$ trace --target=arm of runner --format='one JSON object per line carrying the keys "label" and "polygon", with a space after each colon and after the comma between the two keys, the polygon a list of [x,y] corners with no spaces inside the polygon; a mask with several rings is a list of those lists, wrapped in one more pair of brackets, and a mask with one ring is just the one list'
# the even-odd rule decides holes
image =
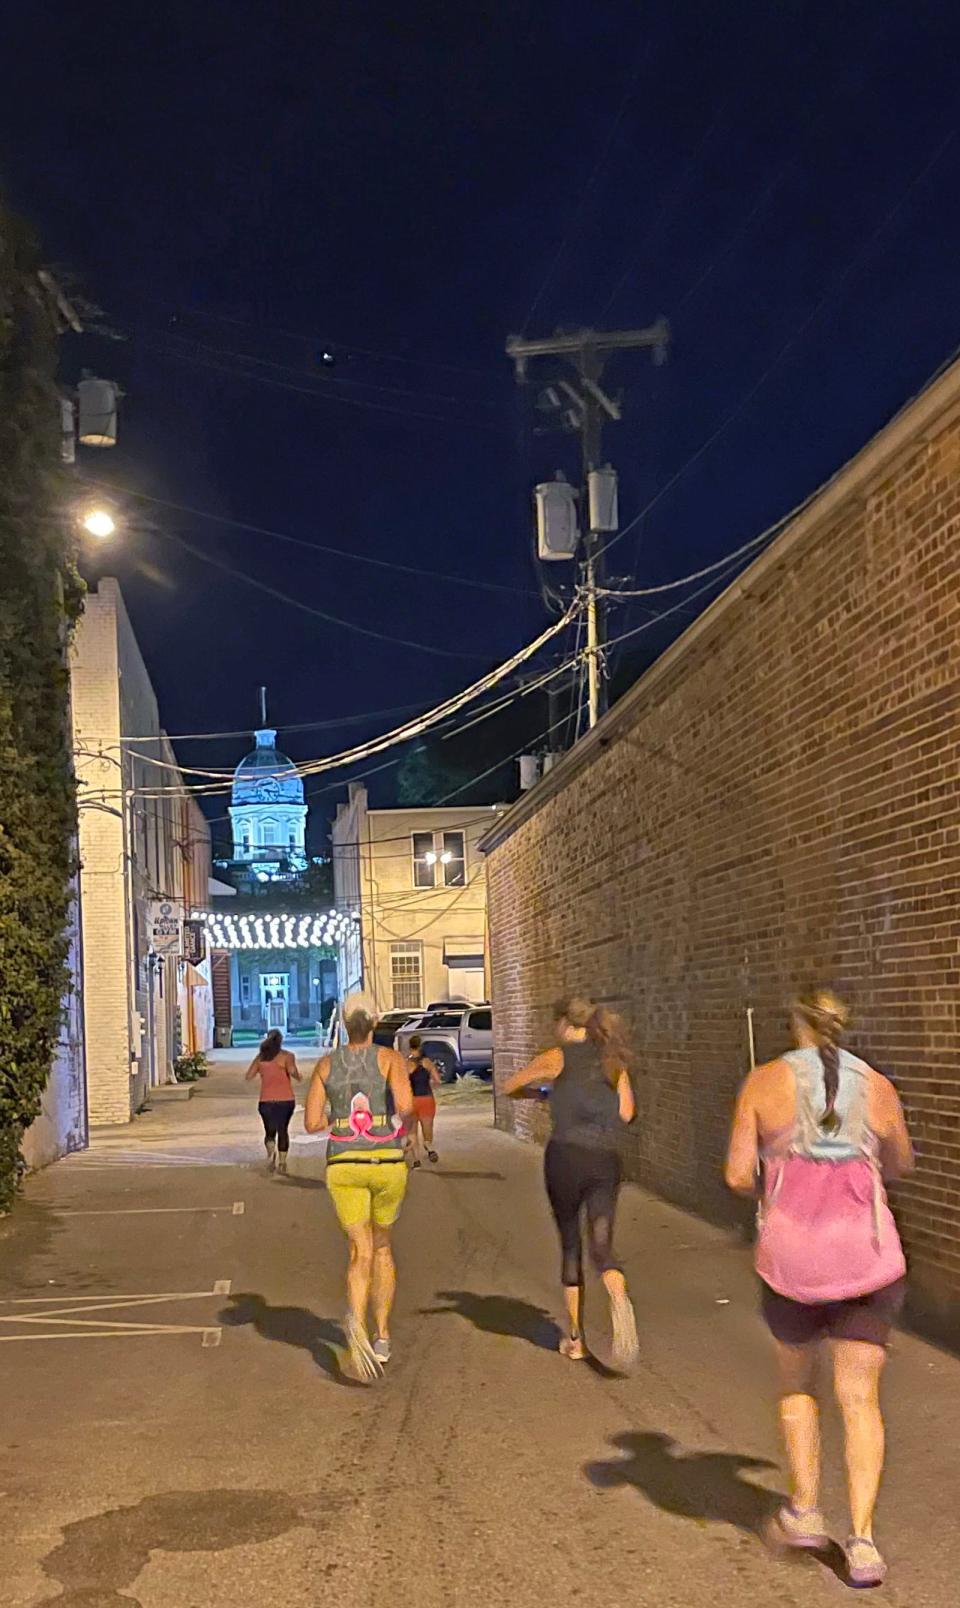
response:
{"label": "arm of runner", "polygon": [[396,1050],[381,1048],[378,1057],[381,1070],[385,1072],[393,1099],[396,1114],[405,1122],[414,1114],[413,1097],[407,1064]]}
{"label": "arm of runner", "polygon": [[880,1145],[880,1158],[882,1173],[885,1180],[893,1181],[911,1175],[915,1166],[915,1155],[900,1099],[892,1083],[881,1075],[875,1073],[874,1093],[876,1130]]}
{"label": "arm of runner", "polygon": [[725,1168],[725,1180],[728,1187],[736,1193],[752,1196],[756,1193],[759,1156],[758,1121],[755,1101],[757,1072],[753,1071],[747,1078],[737,1100]]}
{"label": "arm of runner", "polygon": [[434,1062],[429,1057],[423,1057],[423,1063],[429,1074],[431,1082],[435,1087],[441,1084],[442,1078],[439,1070]]}
{"label": "arm of runner", "polygon": [[327,1112],[326,1082],[330,1071],[330,1057],[325,1055],[316,1064],[307,1093],[304,1109],[304,1128],[309,1133],[323,1132],[328,1127]]}
{"label": "arm of runner", "polygon": [[525,1067],[512,1074],[505,1082],[502,1089],[503,1094],[511,1098],[524,1098],[531,1085],[540,1085],[556,1080],[563,1068],[563,1051],[558,1048],[553,1048],[538,1055]]}
{"label": "arm of runner", "polygon": [[257,1075],[259,1064],[259,1054],[252,1061],[245,1074],[245,1080],[250,1081]]}
{"label": "arm of runner", "polygon": [[295,1078],[298,1083],[303,1083],[303,1074],[297,1064],[297,1058],[291,1051],[290,1060],[290,1077]]}
{"label": "arm of runner", "polygon": [[636,1103],[633,1087],[627,1069],[621,1069],[617,1080],[616,1089],[619,1105],[619,1114],[622,1121],[628,1124],[632,1122],[636,1115]]}

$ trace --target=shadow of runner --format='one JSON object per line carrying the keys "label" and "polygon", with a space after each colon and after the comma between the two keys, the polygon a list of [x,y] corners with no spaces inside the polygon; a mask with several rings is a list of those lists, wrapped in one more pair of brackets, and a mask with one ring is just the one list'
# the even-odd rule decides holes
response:
{"label": "shadow of runner", "polygon": [[459,1170],[454,1167],[446,1167],[442,1165],[429,1164],[417,1170],[425,1177],[453,1178],[471,1180],[496,1181],[503,1182],[506,1176],[498,1171],[483,1171]]}
{"label": "shadow of runner", "polygon": [[653,1505],[674,1515],[699,1521],[728,1523],[751,1536],[763,1537],[766,1526],[784,1499],[742,1477],[745,1472],[766,1470],[777,1466],[769,1461],[735,1453],[687,1451],[667,1435],[656,1432],[626,1432],[611,1440],[622,1456],[585,1465],[584,1471],[593,1485],[604,1490],[630,1484],[642,1492]]}
{"label": "shadow of runner", "polygon": [[219,1314],[219,1322],[226,1327],[252,1326],[264,1338],[306,1350],[317,1365],[336,1383],[352,1388],[358,1385],[341,1371],[340,1350],[345,1347],[345,1339],[341,1325],[333,1320],[322,1318],[304,1308],[292,1306],[273,1306],[257,1293],[236,1292],[230,1296],[231,1306]]}
{"label": "shadow of runner", "polygon": [[437,1298],[448,1305],[420,1309],[421,1315],[455,1315],[465,1319],[483,1332],[521,1339],[541,1349],[557,1351],[559,1332],[555,1323],[546,1310],[521,1299],[499,1294],[484,1295],[466,1291],[445,1291],[437,1291]]}

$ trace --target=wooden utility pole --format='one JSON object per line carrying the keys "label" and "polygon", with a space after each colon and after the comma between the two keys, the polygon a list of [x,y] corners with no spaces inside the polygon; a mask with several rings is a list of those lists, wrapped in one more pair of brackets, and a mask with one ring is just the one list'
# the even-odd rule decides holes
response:
{"label": "wooden utility pole", "polygon": [[537,340],[512,335],[506,342],[506,354],[513,359],[518,383],[527,383],[529,363],[538,358],[560,359],[571,367],[576,379],[560,381],[557,389],[568,406],[563,410],[567,427],[578,431],[581,443],[581,574],[586,597],[589,724],[592,729],[606,707],[606,685],[601,662],[606,638],[604,597],[604,546],[590,516],[589,476],[602,467],[602,443],[604,422],[621,418],[620,402],[606,393],[601,385],[607,360],[614,352],[635,349],[651,349],[655,364],[665,363],[671,333],[667,321],[662,318],[648,328],[614,331],[579,330]]}

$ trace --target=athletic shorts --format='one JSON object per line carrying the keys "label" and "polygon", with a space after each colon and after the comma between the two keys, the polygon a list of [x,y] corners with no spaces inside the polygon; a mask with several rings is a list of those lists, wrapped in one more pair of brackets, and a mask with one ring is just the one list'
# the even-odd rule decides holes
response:
{"label": "athletic shorts", "polygon": [[391,1227],[397,1220],[407,1187],[408,1170],[404,1160],[368,1162],[333,1162],[328,1165],[326,1176],[327,1189],[342,1227],[347,1230],[369,1223],[381,1228]]}
{"label": "athletic shorts", "polygon": [[862,1296],[835,1302],[810,1305],[797,1302],[779,1293],[761,1281],[761,1306],[764,1319],[774,1338],[785,1345],[804,1346],[824,1339],[857,1341],[883,1346],[888,1343],[890,1331],[901,1311],[906,1293],[906,1279],[902,1278],[891,1284]]}
{"label": "athletic shorts", "polygon": [[433,1119],[436,1113],[436,1099],[432,1096],[414,1096],[413,1103],[415,1117],[421,1122]]}

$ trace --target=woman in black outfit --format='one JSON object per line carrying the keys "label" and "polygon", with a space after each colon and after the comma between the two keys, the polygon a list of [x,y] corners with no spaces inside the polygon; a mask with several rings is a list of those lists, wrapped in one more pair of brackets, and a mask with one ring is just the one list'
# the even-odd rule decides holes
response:
{"label": "woman in black outfit", "polygon": [[569,1331],[559,1350],[573,1361],[587,1356],[583,1333],[583,1282],[581,1213],[585,1211],[589,1254],[609,1296],[613,1333],[613,1357],[619,1367],[631,1365],[638,1355],[636,1321],[623,1272],[613,1252],[613,1230],[621,1176],[620,1143],[624,1126],[635,1118],[635,1101],[626,1063],[626,1054],[616,1019],[583,998],[569,998],[554,1008],[560,1046],[543,1053],[507,1080],[502,1091],[512,1098],[549,1097],[553,1133],[544,1156],[546,1188],[560,1237],[562,1252],[561,1274]]}

